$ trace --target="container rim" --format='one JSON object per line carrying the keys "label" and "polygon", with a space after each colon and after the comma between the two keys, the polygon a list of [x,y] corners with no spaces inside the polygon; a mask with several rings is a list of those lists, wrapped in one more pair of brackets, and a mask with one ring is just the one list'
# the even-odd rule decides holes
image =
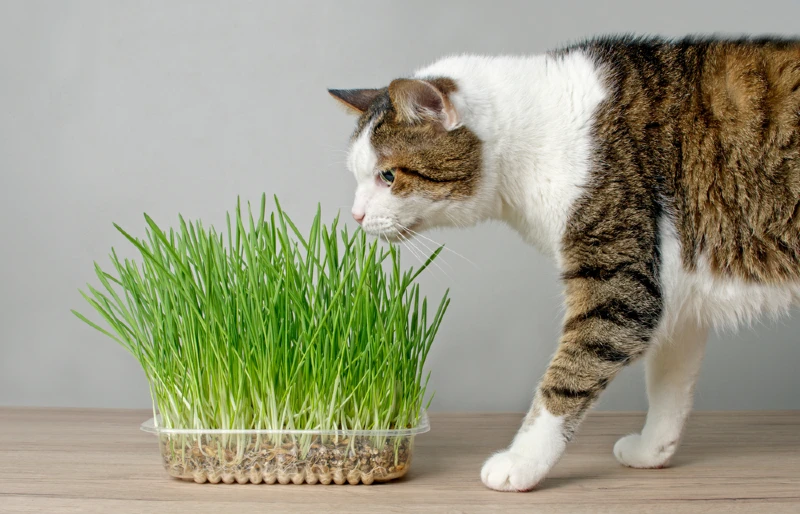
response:
{"label": "container rim", "polygon": [[140,424],[140,430],[157,435],[203,435],[207,434],[256,435],[272,434],[291,435],[327,435],[350,436],[376,436],[399,437],[415,435],[428,432],[430,427],[427,411],[423,409],[420,416],[419,425],[406,429],[366,430],[306,430],[272,429],[199,429],[167,428],[157,425],[161,418],[160,414]]}

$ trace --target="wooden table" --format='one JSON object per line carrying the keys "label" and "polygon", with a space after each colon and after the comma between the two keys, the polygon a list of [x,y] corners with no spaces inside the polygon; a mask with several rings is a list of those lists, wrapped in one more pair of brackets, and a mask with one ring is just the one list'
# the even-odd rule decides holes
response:
{"label": "wooden table", "polygon": [[800,412],[748,412],[696,413],[691,420],[685,441],[671,468],[660,470],[634,470],[620,466],[610,453],[617,437],[639,429],[644,416],[639,413],[591,413],[561,462],[546,481],[531,493],[497,493],[484,488],[478,477],[483,459],[509,442],[522,415],[516,414],[431,414],[432,431],[417,438],[413,467],[407,477],[391,484],[364,486],[196,484],[168,478],[163,469],[154,436],[138,431],[139,423],[150,416],[149,411],[115,410],[0,408],[0,512],[90,513],[212,513],[345,512],[349,513],[524,512],[549,513],[576,512],[608,513],[747,512],[800,512]]}

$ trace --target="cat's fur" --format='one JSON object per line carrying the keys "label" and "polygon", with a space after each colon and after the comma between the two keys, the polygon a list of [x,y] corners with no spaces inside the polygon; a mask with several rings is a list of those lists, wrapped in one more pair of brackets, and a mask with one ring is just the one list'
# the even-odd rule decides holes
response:
{"label": "cat's fur", "polygon": [[[541,56],[523,58],[464,56],[446,58],[416,73],[413,78],[393,81],[387,89],[331,91],[334,96],[360,114],[347,163],[359,181],[353,211],[366,230],[396,240],[433,226],[470,225],[488,219],[503,220],[556,261],[565,282],[567,312],[559,347],[535,394],[533,405],[511,446],[487,460],[480,475],[487,486],[499,490],[529,490],[539,483],[560,457],[590,405],[624,366],[645,355],[650,408],[643,432],[620,439],[613,450],[619,461],[632,467],[664,467],[675,451],[688,415],[708,329],[787,311],[800,296],[800,42],[773,39],[733,40],[608,38],[593,40]],[[376,174],[389,167],[396,172],[392,186],[385,185]]]}

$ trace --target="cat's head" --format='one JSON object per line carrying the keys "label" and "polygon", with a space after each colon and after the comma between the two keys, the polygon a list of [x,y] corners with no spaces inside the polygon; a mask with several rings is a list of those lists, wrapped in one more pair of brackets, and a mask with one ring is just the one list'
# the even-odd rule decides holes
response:
{"label": "cat's head", "polygon": [[478,221],[482,175],[482,145],[480,140],[465,124],[463,113],[459,112],[456,83],[449,79],[440,78],[427,80],[407,79],[394,80],[386,89],[329,90],[331,95],[359,117],[350,145],[347,166],[358,180],[352,214],[368,233],[396,240],[436,226],[470,225]]}

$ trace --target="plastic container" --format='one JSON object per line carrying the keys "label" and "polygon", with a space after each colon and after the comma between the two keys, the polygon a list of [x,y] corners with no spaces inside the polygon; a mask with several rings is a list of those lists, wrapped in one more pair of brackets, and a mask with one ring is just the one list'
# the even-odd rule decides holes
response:
{"label": "plastic container", "polygon": [[164,428],[157,426],[152,418],[141,425],[141,430],[157,435],[165,469],[170,476],[199,483],[224,483],[311,484],[370,484],[374,482],[385,482],[405,475],[410,467],[413,448],[414,436],[430,430],[427,413],[423,411],[418,426],[409,429],[324,431],[310,430],[201,430]]}

